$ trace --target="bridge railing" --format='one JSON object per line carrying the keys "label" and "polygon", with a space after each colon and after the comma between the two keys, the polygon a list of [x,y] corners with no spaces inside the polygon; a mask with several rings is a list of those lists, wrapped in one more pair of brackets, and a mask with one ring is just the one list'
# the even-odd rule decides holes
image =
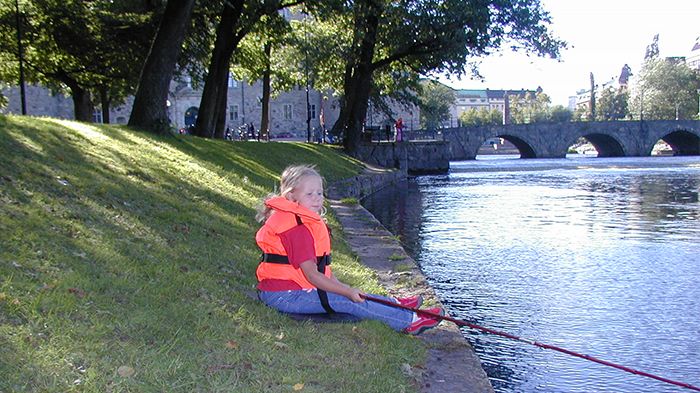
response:
{"label": "bridge railing", "polygon": [[404,131],[403,139],[409,141],[444,141],[444,134],[439,130],[413,130],[411,131]]}
{"label": "bridge railing", "polygon": [[[401,141],[444,141],[444,136],[441,130],[414,130],[408,131],[404,130],[401,134]],[[387,130],[379,127],[366,127],[361,135],[361,139],[366,142],[395,142],[396,138],[395,130],[392,129],[387,132]]]}

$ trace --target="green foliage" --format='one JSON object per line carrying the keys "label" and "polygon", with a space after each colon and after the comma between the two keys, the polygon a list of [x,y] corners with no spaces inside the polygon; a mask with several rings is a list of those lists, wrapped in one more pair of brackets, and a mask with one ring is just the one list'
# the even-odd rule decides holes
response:
{"label": "green foliage", "polygon": [[549,17],[538,2],[503,1],[474,4],[448,0],[359,1],[347,2],[337,0],[311,6],[311,12],[322,26],[346,32],[326,41],[317,38],[319,57],[336,64],[329,67],[320,66],[328,75],[318,80],[335,81],[336,86],[341,84],[342,105],[339,123],[332,128],[346,132],[346,147],[352,152],[359,141],[359,124],[366,114],[366,99],[379,91],[394,98],[411,99],[410,94],[393,97],[391,93],[417,91],[418,75],[449,73],[456,75],[475,74],[477,66],[473,59],[500,49],[504,46],[529,51],[544,56],[558,57],[559,50],[566,45],[552,36],[548,30]]}
{"label": "green foliage", "polygon": [[[0,116],[0,251],[0,391],[9,392],[118,392],[289,392],[296,384],[305,383],[305,391],[372,391],[393,392],[416,391],[410,380],[400,372],[403,362],[419,367],[425,353],[419,341],[395,333],[379,323],[323,325],[293,322],[255,299],[255,268],[260,254],[253,240],[258,226],[254,219],[256,204],[278,183],[280,171],[290,163],[314,163],[330,182],[356,175],[361,167],[353,160],[329,147],[303,144],[212,141],[188,136],[159,136],[114,126],[97,126],[63,120]],[[379,290],[371,272],[358,263],[336,234],[334,241],[334,267],[340,278],[371,291]],[[341,234],[336,221],[330,216],[330,225]]]}
{"label": "green foliage", "polygon": [[6,88],[5,84],[4,83],[0,83],[0,110],[5,109],[7,106],[9,102],[8,103],[8,99],[2,92],[2,90]]}
{"label": "green foliage", "polygon": [[430,80],[423,80],[419,92],[419,106],[421,110],[421,126],[427,129],[436,129],[442,121],[450,119],[450,108],[455,102],[455,94],[452,89],[438,82]]}
{"label": "green foliage", "polygon": [[[28,0],[20,2],[22,42],[24,47],[25,77],[27,82],[43,84],[56,90],[70,90],[75,95],[78,90],[91,91],[95,96],[98,91],[106,93],[114,103],[122,100],[135,89],[143,60],[148,51],[154,27],[151,10],[141,2],[135,1],[124,2],[100,1],[87,2],[75,0]],[[5,67],[0,67],[0,80],[17,83],[18,49],[16,35],[15,8],[12,0],[0,0],[0,29],[5,33],[0,36],[0,56],[13,60]]]}
{"label": "green foliage", "polygon": [[596,105],[596,119],[594,120],[600,121],[621,120],[627,117],[628,113],[628,105],[629,93],[626,88],[615,89],[610,86],[606,86],[600,93],[600,95]]}
{"label": "green foliage", "polygon": [[557,105],[549,108],[549,121],[554,123],[567,122],[572,121],[573,115],[572,111],[565,107],[561,105]]}
{"label": "green foliage", "polygon": [[509,95],[511,122],[513,124],[523,124],[548,121],[547,110],[550,99],[546,94],[539,92],[534,94],[530,92],[528,92],[523,95],[515,94]]}
{"label": "green foliage", "polygon": [[700,73],[696,70],[691,69],[684,61],[674,58],[663,59],[653,58],[645,61],[639,73],[636,77],[632,94],[630,111],[634,119],[646,119],[650,120],[665,119],[693,119],[698,112],[698,90],[700,86]]}
{"label": "green foliage", "polygon": [[550,107],[550,99],[548,95],[539,90],[534,95],[530,92],[523,95],[509,95],[511,119],[511,124],[545,123],[566,122],[571,121],[573,115],[570,110],[560,105]]}
{"label": "green foliage", "polygon": [[499,110],[495,108],[481,108],[477,110],[468,110],[460,114],[459,120],[461,125],[466,126],[500,125],[503,124],[503,113]]}
{"label": "green foliage", "polygon": [[[297,54],[294,49],[297,43],[289,23],[277,13],[273,15],[262,17],[255,30],[247,34],[237,47],[234,54],[232,71],[238,80],[244,79],[251,81],[260,80],[269,61],[271,72],[271,84],[273,92],[277,93],[290,89],[304,79],[303,71],[303,56],[289,56],[293,53]],[[264,50],[265,43],[271,46],[271,56],[267,57]]]}

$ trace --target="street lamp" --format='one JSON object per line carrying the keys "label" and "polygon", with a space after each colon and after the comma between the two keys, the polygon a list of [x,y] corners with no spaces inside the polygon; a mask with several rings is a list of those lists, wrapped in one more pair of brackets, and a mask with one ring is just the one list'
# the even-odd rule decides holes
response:
{"label": "street lamp", "polygon": [[309,48],[308,43],[309,39],[308,32],[308,12],[305,6],[302,11],[303,17],[302,23],[304,38],[304,63],[305,85],[306,107],[306,119],[307,143],[312,143],[311,128],[311,107],[309,93],[310,88],[309,73]]}
{"label": "street lamp", "polygon": [[27,114],[26,106],[25,85],[24,81],[23,56],[23,49],[21,37],[21,20],[19,10],[19,0],[15,0],[16,14],[16,21],[17,39],[19,62],[19,80],[20,88],[21,110],[22,116]]}

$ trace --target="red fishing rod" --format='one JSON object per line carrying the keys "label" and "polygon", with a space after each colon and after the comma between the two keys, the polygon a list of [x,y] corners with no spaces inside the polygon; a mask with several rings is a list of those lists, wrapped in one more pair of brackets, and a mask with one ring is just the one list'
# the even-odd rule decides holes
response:
{"label": "red fishing rod", "polygon": [[520,337],[506,332],[488,328],[462,320],[456,319],[445,315],[441,315],[428,311],[406,306],[387,300],[367,295],[362,295],[364,299],[398,308],[406,309],[421,314],[428,315],[435,318],[452,322],[459,326],[463,326],[530,344],[538,347],[553,350],[601,364],[628,372],[634,374],[651,378],[663,382],[693,390],[700,391],[700,387],[666,378],[607,361],[588,355],[575,352],[567,349],[525,338]]}

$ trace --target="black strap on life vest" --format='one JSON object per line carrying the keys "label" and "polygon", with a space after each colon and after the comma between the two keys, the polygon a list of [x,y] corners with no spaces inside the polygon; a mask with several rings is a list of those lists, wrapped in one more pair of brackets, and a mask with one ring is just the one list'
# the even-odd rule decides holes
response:
{"label": "black strap on life vest", "polygon": [[[281,264],[289,264],[288,256],[284,255],[267,253],[262,253],[260,262],[272,263]],[[316,261],[319,266],[322,262],[326,265],[331,265],[331,256],[329,255],[322,256],[316,257],[317,261]]]}
{"label": "black strap on life vest", "polygon": [[[263,253],[261,258],[261,262],[286,264],[289,264],[288,257],[284,255]],[[336,313],[329,304],[327,292],[317,288],[317,292],[322,306],[327,313],[331,314]],[[317,258],[317,270],[325,276],[326,266],[331,264],[331,256],[327,254]],[[303,225],[301,218],[297,215],[295,215],[296,221],[298,225]]]}

